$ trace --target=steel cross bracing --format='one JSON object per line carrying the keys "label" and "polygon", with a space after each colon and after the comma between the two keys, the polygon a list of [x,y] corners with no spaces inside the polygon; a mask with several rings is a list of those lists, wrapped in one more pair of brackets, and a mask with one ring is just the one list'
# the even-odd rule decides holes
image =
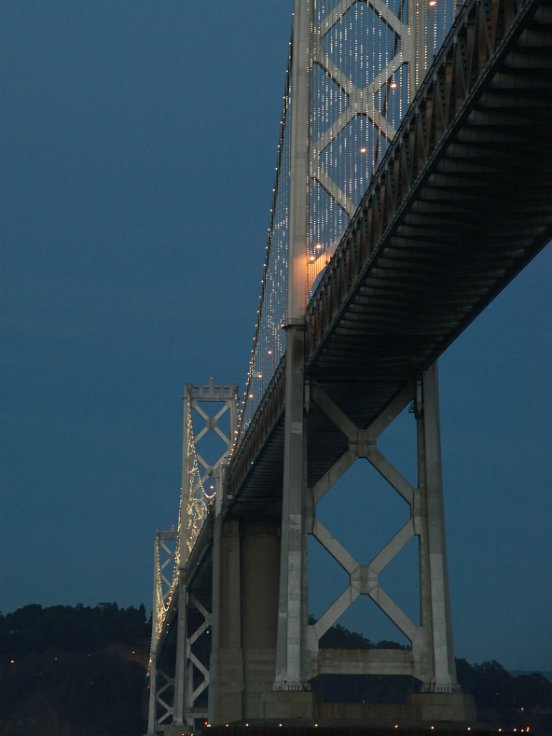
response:
{"label": "steel cross bracing", "polygon": [[150,698],[148,724],[148,734],[156,734],[156,729],[170,723],[179,724],[193,723],[195,718],[205,718],[208,710],[199,702],[209,685],[208,665],[195,650],[198,640],[207,634],[211,623],[211,593],[189,589],[189,567],[196,542],[201,533],[208,530],[205,521],[210,509],[221,509],[223,463],[227,462],[236,427],[237,385],[218,385],[211,379],[207,385],[186,384],[184,399],[182,481],[178,529],[157,533],[155,549],[154,614],[150,667]]}

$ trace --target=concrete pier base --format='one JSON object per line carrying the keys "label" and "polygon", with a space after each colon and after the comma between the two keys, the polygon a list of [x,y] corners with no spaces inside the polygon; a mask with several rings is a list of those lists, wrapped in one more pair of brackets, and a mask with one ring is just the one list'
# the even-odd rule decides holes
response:
{"label": "concrete pier base", "polygon": [[453,693],[414,693],[409,695],[407,705],[415,715],[415,720],[422,723],[443,722],[470,723],[476,721],[476,711],[473,696],[458,692]]}
{"label": "concrete pier base", "polygon": [[188,736],[190,732],[190,728],[185,725],[168,725],[160,728],[159,733],[161,733],[165,736]]}
{"label": "concrete pier base", "polygon": [[314,693],[307,691],[274,691],[264,693],[261,702],[262,721],[271,721],[278,725],[278,722],[287,723],[292,722],[298,726],[302,721],[307,725],[312,725],[317,716],[317,709],[316,697]]}
{"label": "concrete pier base", "polygon": [[220,542],[215,539],[214,569],[215,623],[210,668],[209,722],[216,725],[264,718],[266,713],[265,694],[272,694],[276,659],[276,636],[278,601],[278,575],[280,552],[279,526],[274,522],[257,522],[250,520],[220,522]]}
{"label": "concrete pier base", "polygon": [[422,728],[427,725],[448,724],[473,724],[476,720],[476,712],[473,696],[460,693],[417,693],[409,695],[406,702],[397,704],[321,703],[316,710],[316,720],[321,724],[329,726],[345,724],[352,727],[364,725],[372,725],[382,727],[392,727],[395,723]]}
{"label": "concrete pier base", "polygon": [[259,695],[255,708],[250,711],[249,717],[240,721],[243,726],[247,720],[251,725],[262,724],[272,727],[296,728],[300,727],[311,728],[316,727],[337,728],[393,728],[397,723],[402,727],[423,729],[433,725],[461,728],[476,723],[476,711],[472,696],[459,693],[423,693],[411,694],[405,703],[380,704],[334,703],[322,702],[317,694],[312,692],[297,692],[265,691]]}
{"label": "concrete pier base", "polygon": [[250,710],[248,718],[244,718],[239,722],[243,727],[246,723],[276,727],[296,728],[300,727],[311,728],[315,727],[338,728],[346,727],[352,729],[365,727],[382,728],[393,728],[397,723],[402,727],[423,729],[433,725],[461,728],[476,723],[476,712],[472,696],[459,693],[447,693],[443,694],[425,693],[411,694],[406,703],[392,704],[331,703],[321,702],[315,692],[301,692],[264,691],[256,700],[255,708]]}
{"label": "concrete pier base", "polygon": [[[300,724],[276,726],[264,723],[249,723],[248,727],[243,724],[203,729],[199,732],[204,736],[248,736],[396,736],[398,728],[393,727],[365,725],[361,723],[348,726],[340,726],[320,724],[300,725]],[[466,736],[466,725],[447,724],[439,727],[439,736]],[[399,733],[403,736],[428,736],[428,728],[423,726],[406,726],[400,728]],[[470,736],[496,736],[496,729],[480,724],[474,724],[470,729]],[[505,733],[514,735],[512,730]]]}

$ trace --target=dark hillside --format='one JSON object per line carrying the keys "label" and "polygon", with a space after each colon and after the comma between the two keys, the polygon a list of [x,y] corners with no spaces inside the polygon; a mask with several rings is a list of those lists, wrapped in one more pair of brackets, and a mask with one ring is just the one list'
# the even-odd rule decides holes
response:
{"label": "dark hillside", "polygon": [[[95,608],[59,606],[47,608],[32,604],[0,618],[0,736],[142,736],[146,730],[146,672],[149,653],[150,627],[144,607],[119,609],[116,604],[101,604]],[[496,727],[513,728],[531,726],[534,733],[544,736],[552,736],[552,683],[541,674],[520,674],[516,678],[495,661],[473,666],[461,658],[457,661],[458,679],[463,690],[474,695],[480,721]],[[330,702],[401,702],[407,693],[419,689],[419,683],[409,677],[347,676],[325,675],[312,684]],[[374,643],[362,635],[336,625],[321,640],[322,647],[349,648],[400,647],[392,642]]]}
{"label": "dark hillside", "polygon": [[142,716],[147,657],[149,648],[150,626],[146,620],[144,607],[120,609],[114,604],[103,604],[95,608],[57,606],[44,609],[37,605],[30,605],[0,618],[0,735],[5,736],[127,736],[139,736],[145,732],[145,722]]}

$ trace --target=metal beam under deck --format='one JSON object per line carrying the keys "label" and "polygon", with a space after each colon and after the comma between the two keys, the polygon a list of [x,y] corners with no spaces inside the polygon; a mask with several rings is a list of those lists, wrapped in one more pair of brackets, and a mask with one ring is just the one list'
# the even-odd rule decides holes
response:
{"label": "metal beam under deck", "polygon": [[283,468],[284,414],[285,356],[277,369],[252,421],[233,456],[226,476],[224,506],[225,515],[234,517],[260,515],[265,518],[279,517],[280,510]]}
{"label": "metal beam under deck", "polygon": [[282,412],[269,434],[263,443],[258,454],[250,459],[250,467],[241,485],[237,489],[232,487],[233,493],[225,498],[225,507],[226,515],[234,518],[255,516],[263,519],[280,518],[283,468],[284,418]]}

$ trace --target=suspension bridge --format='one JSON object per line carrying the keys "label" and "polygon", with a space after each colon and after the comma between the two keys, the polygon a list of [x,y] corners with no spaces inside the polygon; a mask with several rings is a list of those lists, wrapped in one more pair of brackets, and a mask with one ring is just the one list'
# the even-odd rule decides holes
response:
{"label": "suspension bridge", "polygon": [[[552,4],[547,0],[472,0],[455,7],[447,0],[296,0],[257,321],[244,396],[235,385],[187,385],[184,400],[183,476],[178,524],[156,534],[148,734],[180,734],[199,720],[215,724],[324,724],[468,722],[474,718],[473,703],[459,690],[456,677],[449,606],[440,455],[437,359],[552,237]],[[356,559],[343,539],[335,538],[316,513],[320,501],[358,458],[369,462],[407,506],[409,518],[373,557]],[[409,642],[403,649],[322,649],[320,640],[360,595],[372,600]],[[313,684],[324,674],[408,675],[422,685],[404,704],[392,706],[327,703]],[[315,621],[308,614],[307,538],[314,538],[347,574],[347,586]],[[416,422],[417,482],[409,482],[377,446],[381,434],[407,409]],[[386,591],[380,573],[412,542],[418,567],[419,618],[411,618]],[[209,460],[201,447],[212,435],[219,443],[219,458]]]}

